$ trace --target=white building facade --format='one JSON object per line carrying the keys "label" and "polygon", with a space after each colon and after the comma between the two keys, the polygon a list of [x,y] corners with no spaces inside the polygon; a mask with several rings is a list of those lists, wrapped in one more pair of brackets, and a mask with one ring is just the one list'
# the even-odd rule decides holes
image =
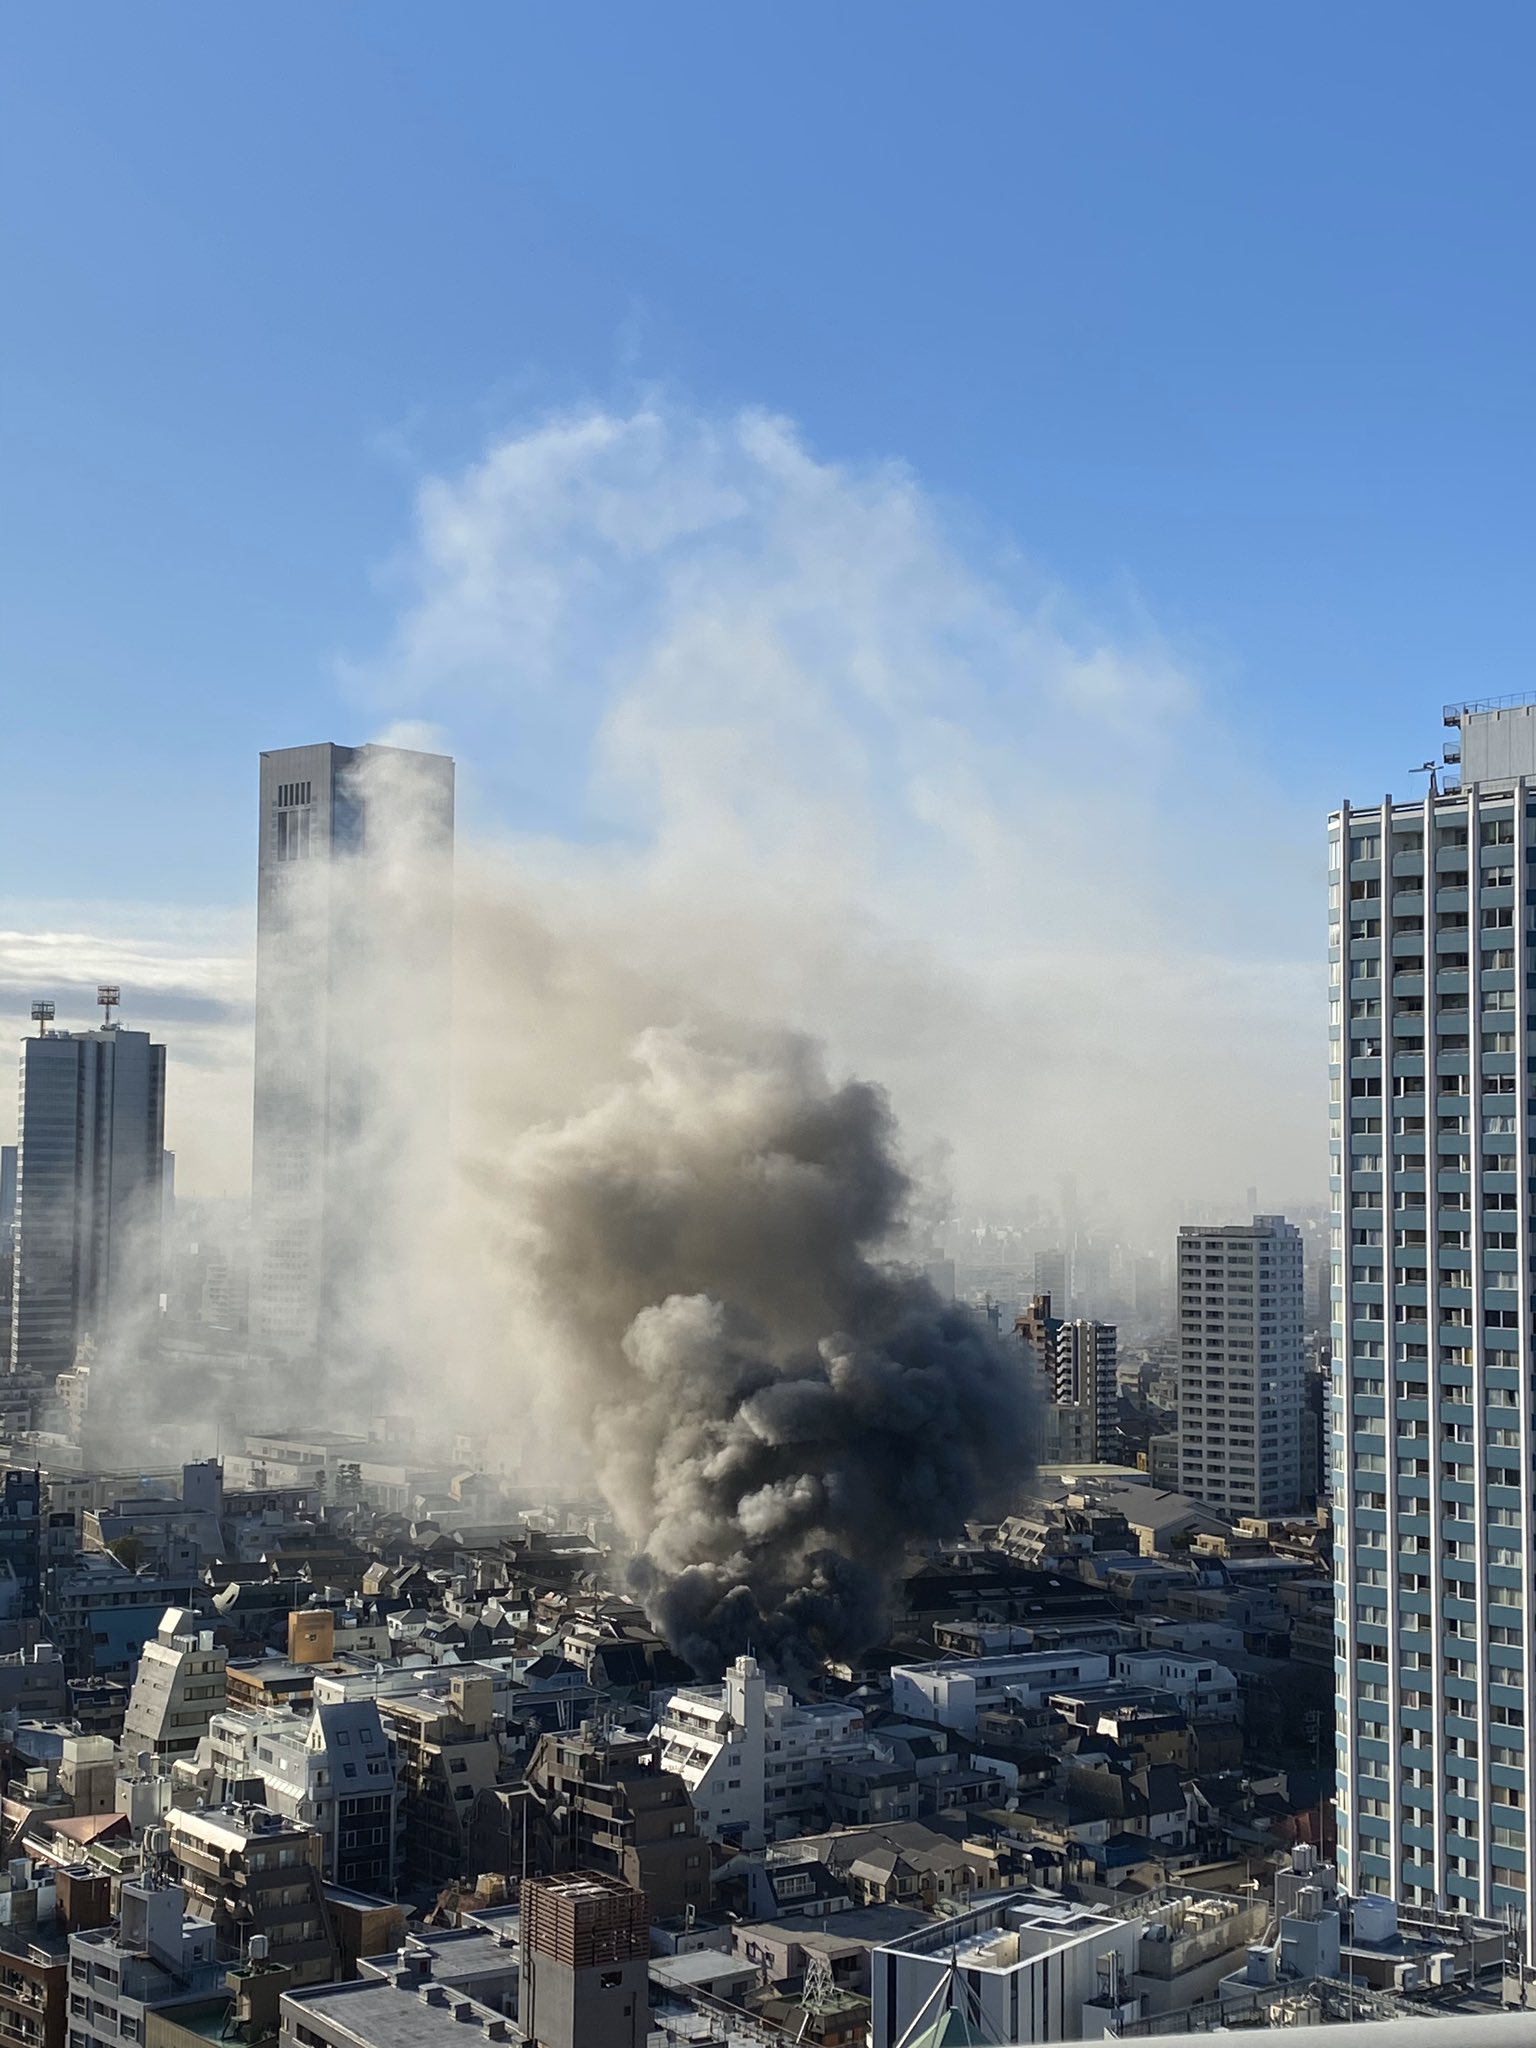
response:
{"label": "white building facade", "polygon": [[376,1700],[357,1700],[315,1705],[307,1721],[287,1712],[263,1714],[227,1710],[214,1715],[199,1765],[213,1774],[210,1795],[222,1799],[237,1782],[261,1779],[264,1805],[294,1822],[313,1827],[321,1837],[323,1874],[330,1883],[367,1891],[390,1890],[397,1874],[401,1817],[397,1773]]}
{"label": "white building facade", "polygon": [[1342,808],[1329,819],[1333,1383],[1331,1454],[1336,1573],[1339,1876],[1347,1890],[1499,1917],[1521,1913],[1531,1943],[1529,1714],[1536,1683],[1531,1624],[1536,1528],[1533,1488],[1531,1199],[1532,895],[1536,879],[1536,702],[1448,707],[1445,722],[1460,729],[1461,788],[1411,801]]}
{"label": "white building facade", "polygon": [[937,1724],[974,1737],[979,1711],[1015,1700],[1031,1706],[1041,1703],[1051,1693],[1071,1687],[1104,1683],[1114,1675],[1114,1655],[1102,1651],[1063,1649],[961,1659],[951,1659],[892,1667],[892,1709],[898,1716]]}
{"label": "white building facade", "polygon": [[[1140,2001],[1130,1990],[1141,1930],[1134,1920],[1114,1919],[1046,1893],[1011,1892],[983,1898],[973,1908],[871,1952],[871,2048],[917,2048],[954,2039],[1016,2044],[1099,2038],[1139,2012]],[[945,2026],[946,2012],[969,2024],[957,2032]]]}
{"label": "white building facade", "polygon": [[1301,1494],[1301,1440],[1304,1374],[1304,1260],[1301,1233],[1281,1216],[1256,1216],[1250,1225],[1181,1228],[1178,1241],[1179,1335],[1179,1490],[1230,1517],[1281,1515],[1297,1509]]}
{"label": "white building facade", "polygon": [[822,1778],[828,1763],[871,1757],[874,1748],[858,1710],[834,1704],[800,1705],[787,1688],[769,1682],[753,1657],[743,1656],[728,1670],[720,1687],[679,1688],[663,1702],[654,1732],[662,1744],[661,1766],[681,1777],[689,1788],[701,1833],[750,1848],[793,1833],[818,1811]]}
{"label": "white building facade", "polygon": [[451,877],[455,764],[446,757],[377,745],[348,747],[325,743],[263,753],[260,768],[252,1211],[254,1252],[250,1314],[252,1345],[269,1355],[307,1362],[325,1354],[370,1286],[388,1303],[391,1265],[412,1255],[409,1237],[385,1199],[379,1183],[419,1176],[430,1189],[446,1142],[447,1082],[436,1026],[451,970]]}

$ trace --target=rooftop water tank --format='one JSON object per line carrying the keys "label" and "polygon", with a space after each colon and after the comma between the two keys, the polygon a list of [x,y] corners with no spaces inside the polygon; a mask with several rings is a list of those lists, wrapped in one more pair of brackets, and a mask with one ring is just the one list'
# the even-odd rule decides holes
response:
{"label": "rooftop water tank", "polygon": [[1395,1900],[1379,1894],[1364,1894],[1355,1901],[1353,1915],[1353,1935],[1358,1942],[1373,1945],[1389,1944],[1397,1935],[1397,1910]]}

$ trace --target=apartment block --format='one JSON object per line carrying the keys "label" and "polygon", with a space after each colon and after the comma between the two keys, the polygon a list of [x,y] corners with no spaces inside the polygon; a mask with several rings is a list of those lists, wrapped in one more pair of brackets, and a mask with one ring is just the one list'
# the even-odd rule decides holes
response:
{"label": "apartment block", "polygon": [[260,1807],[230,1804],[214,1808],[172,1812],[168,1817],[170,1854],[191,1913],[215,1927],[219,1954],[226,1961],[244,1960],[253,1936],[264,1938],[269,1961],[288,1970],[294,1987],[330,1981],[336,1974],[339,1953],[324,1899],[319,1836],[315,1830]]}
{"label": "apartment block", "polygon": [[822,1778],[829,1762],[871,1756],[872,1746],[859,1710],[835,1703],[799,1704],[786,1687],[769,1682],[753,1656],[742,1656],[729,1668],[720,1687],[679,1687],[663,1701],[654,1733],[660,1744],[663,1768],[677,1774],[688,1788],[701,1832],[751,1848],[793,1832],[818,1817],[823,1804]]}
{"label": "apartment block", "polygon": [[528,1767],[527,1780],[538,1800],[547,1869],[582,1868],[618,1878],[647,1897],[654,1918],[668,1919],[706,1910],[710,1895],[710,1851],[701,1835],[689,1791],[679,1774],[663,1768],[660,1739],[586,1729],[570,1734],[552,1733],[541,1736]]}
{"label": "apartment block", "polygon": [[1330,1102],[1333,1206],[1330,1484],[1335,1525],[1339,1877],[1350,1892],[1384,1894],[1409,1906],[1513,1918],[1532,1953],[1529,1713],[1536,1687],[1530,1574],[1536,1539],[1532,1397],[1532,938],[1536,881],[1536,698],[1447,706],[1460,785],[1336,810],[1328,822]]}
{"label": "apartment block", "polygon": [[1281,1216],[1256,1216],[1250,1225],[1183,1226],[1178,1238],[1179,1344],[1179,1490],[1234,1519],[1242,1515],[1274,1516],[1294,1511],[1300,1503],[1302,1416],[1305,1367],[1303,1246],[1300,1233]]}
{"label": "apartment block", "polygon": [[154,1639],[143,1646],[123,1725],[123,1747],[130,1757],[144,1750],[160,1761],[190,1755],[207,1732],[212,1716],[224,1703],[227,1653],[193,1611],[172,1607],[165,1611]]}
{"label": "apartment block", "polygon": [[268,1713],[228,1710],[215,1714],[193,1772],[210,1771],[213,1790],[228,1797],[239,1784],[260,1783],[264,1805],[288,1818],[312,1824],[321,1839],[321,1870],[329,1883],[367,1892],[392,1891],[398,1871],[401,1817],[395,1765],[376,1701],[358,1700],[314,1705],[307,1717],[288,1711]]}
{"label": "apartment block", "polygon": [[501,1755],[494,1724],[492,1680],[487,1674],[468,1672],[451,1676],[444,1691],[378,1696],[379,1711],[394,1752],[403,1814],[402,1854],[405,1866],[419,1882],[446,1884],[470,1871],[473,1823],[477,1796],[495,1787],[501,1775]]}
{"label": "apartment block", "polygon": [[149,2015],[206,1997],[223,1989],[227,1966],[218,1959],[216,1930],[210,1922],[187,1914],[185,1890],[156,1874],[148,1873],[121,1883],[118,1923],[72,1934],[69,1941],[69,2048],[121,2048],[121,2042],[148,2042]]}
{"label": "apartment block", "polygon": [[148,1335],[159,1313],[166,1051],[146,1034],[110,1023],[88,1032],[46,1029],[22,1041],[11,1314],[10,1369],[49,1378],[71,1371],[83,1341],[132,1343]]}
{"label": "apartment block", "polygon": [[1072,1447],[1063,1451],[1066,1457],[1087,1463],[1110,1462],[1117,1445],[1117,1332],[1114,1326],[1087,1317],[1064,1321],[1056,1335],[1054,1405],[1064,1418],[1069,1415],[1077,1421]]}

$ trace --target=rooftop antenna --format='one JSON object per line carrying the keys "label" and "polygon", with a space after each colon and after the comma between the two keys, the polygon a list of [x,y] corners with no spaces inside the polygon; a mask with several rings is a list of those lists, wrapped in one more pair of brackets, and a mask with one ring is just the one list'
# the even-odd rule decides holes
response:
{"label": "rooftop antenna", "polygon": [[121,1004],[121,985],[103,984],[97,987],[97,1003],[105,1010],[104,1029],[113,1029],[112,1010]]}
{"label": "rooftop antenna", "polygon": [[1431,760],[1408,772],[1412,774],[1425,773],[1429,774],[1428,797],[1432,801],[1439,793],[1437,777],[1438,771],[1438,764]]}
{"label": "rooftop antenna", "polygon": [[40,1000],[32,1002],[30,1010],[31,1019],[39,1025],[39,1037],[46,1035],[47,1028],[56,1016],[56,1004],[51,1001]]}

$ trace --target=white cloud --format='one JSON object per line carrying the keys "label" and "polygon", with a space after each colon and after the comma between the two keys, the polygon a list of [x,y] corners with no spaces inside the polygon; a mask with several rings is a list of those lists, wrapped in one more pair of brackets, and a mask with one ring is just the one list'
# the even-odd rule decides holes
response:
{"label": "white cloud", "polygon": [[[167,1145],[177,1153],[179,1188],[202,1194],[244,1196],[249,1180],[251,1070],[249,1024],[252,989],[252,918],[248,911],[116,902],[22,904],[0,900],[0,1033],[10,1049],[32,1028],[28,1014],[34,998],[55,1001],[59,1028],[90,1028],[101,1020],[95,1001],[97,984],[111,980],[123,988],[122,1022],[150,1031],[168,1044]],[[0,1082],[0,1124],[7,1142],[14,1136],[15,1086]]]}
{"label": "white cloud", "polygon": [[466,473],[422,487],[416,544],[394,565],[408,600],[393,643],[371,672],[384,700],[436,707],[472,759],[503,734],[532,761],[573,758],[595,828],[581,844],[512,834],[512,857],[558,931],[598,939],[633,974],[654,978],[674,1011],[703,1000],[809,1026],[848,1064],[889,1082],[918,1142],[949,1138],[961,1186],[1001,1202],[1049,1185],[1066,1169],[1150,1233],[1190,1194],[1235,1199],[1254,1182],[1272,1199],[1321,1186],[1316,989],[1305,875],[1315,828],[1237,761],[1190,670],[1136,608],[1104,620],[1003,549],[981,564],[900,465],[839,466],[814,459],[785,422],[758,414],[713,421],[656,403],[631,414],[558,417],[506,437]]}
{"label": "white cloud", "polygon": [[[469,469],[421,485],[413,533],[387,571],[400,608],[389,645],[349,671],[367,719],[397,741],[454,750],[467,785],[561,794],[538,815],[578,819],[539,836],[504,818],[504,853],[553,934],[601,950],[630,994],[629,1022],[706,1003],[817,1030],[838,1062],[889,1084],[917,1149],[947,1140],[956,1186],[1000,1205],[1052,1187],[1062,1172],[1156,1242],[1187,1196],[1236,1201],[1251,1182],[1271,1201],[1315,1192],[1322,1176],[1320,998],[1310,881],[1321,833],[1235,752],[1207,704],[1200,676],[1134,601],[1102,615],[1008,546],[964,533],[902,465],[820,462],[785,421],[757,413],[712,420],[659,400],[631,412],[564,415],[503,436]],[[169,1119],[185,1185],[212,1192],[244,1186],[249,1146],[250,910],[205,915],[161,906],[1,906],[0,1017],[24,1033],[30,994],[66,995],[88,1022],[97,978],[122,981],[131,1020],[161,1027],[173,1046]],[[458,1013],[494,1031],[494,1004],[466,990]],[[613,1048],[595,1031],[590,1076]]]}

